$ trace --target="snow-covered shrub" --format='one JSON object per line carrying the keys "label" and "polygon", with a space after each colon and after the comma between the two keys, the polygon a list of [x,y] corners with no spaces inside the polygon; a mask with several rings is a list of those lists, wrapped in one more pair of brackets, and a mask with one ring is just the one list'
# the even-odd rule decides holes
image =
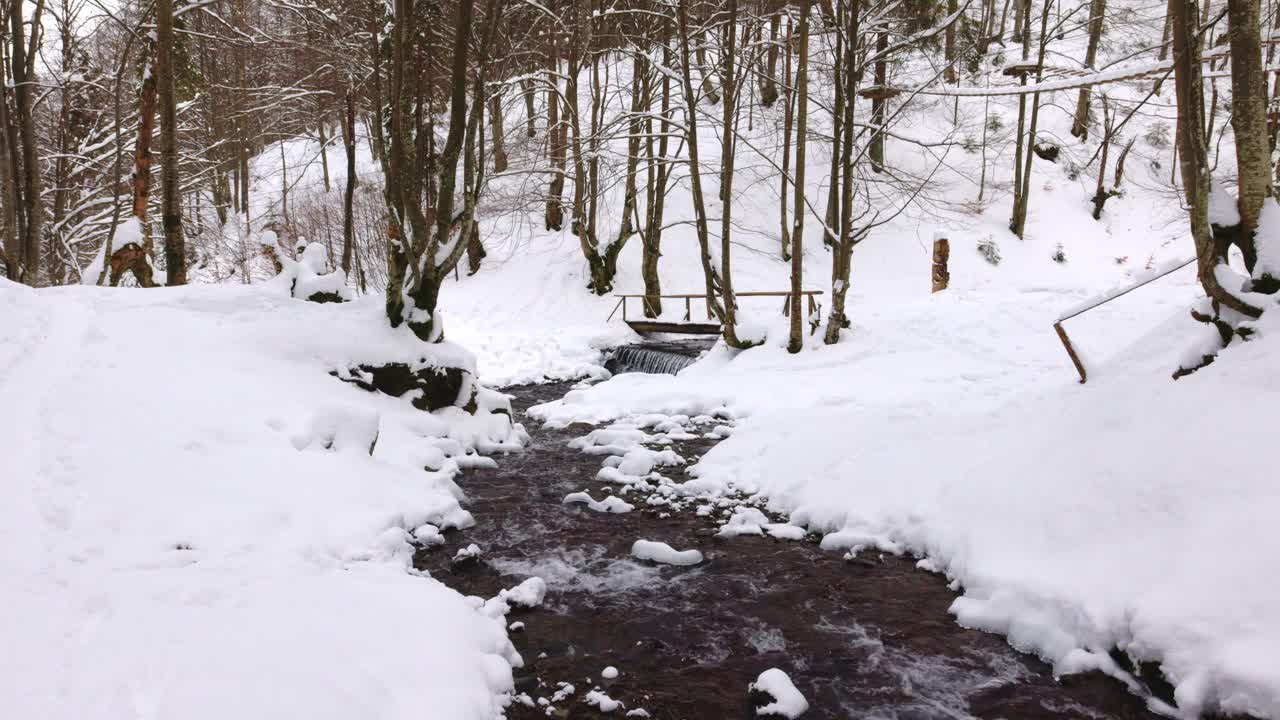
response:
{"label": "snow-covered shrub", "polygon": [[999,265],[1002,259],[999,247],[993,237],[989,236],[977,242],[977,251],[986,261],[992,265]]}
{"label": "snow-covered shrub", "polygon": [[1170,132],[1169,125],[1165,122],[1159,120],[1148,125],[1144,134],[1144,139],[1152,148],[1166,148],[1170,143]]}
{"label": "snow-covered shrub", "polygon": [[319,303],[334,302],[346,302],[354,299],[354,292],[347,286],[345,273],[340,269],[327,273],[328,259],[326,248],[319,243],[309,243],[302,237],[295,248],[296,261],[288,257],[281,249],[278,237],[272,229],[262,231],[260,238],[263,254],[273,261],[280,270],[274,282],[287,286],[290,296]]}

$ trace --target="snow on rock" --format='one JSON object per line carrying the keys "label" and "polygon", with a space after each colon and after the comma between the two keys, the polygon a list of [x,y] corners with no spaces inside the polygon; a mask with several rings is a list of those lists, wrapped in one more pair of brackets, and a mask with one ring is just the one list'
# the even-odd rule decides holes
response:
{"label": "snow on rock", "polygon": [[746,507],[735,510],[730,518],[719,530],[717,534],[726,537],[734,537],[742,535],[763,535],[765,526],[770,524],[770,520],[757,508]]}
{"label": "snow on rock", "polygon": [[436,525],[426,523],[415,529],[412,533],[415,540],[425,546],[431,546],[444,544],[445,539]]}
{"label": "snow on rock", "polygon": [[583,702],[598,709],[601,713],[611,713],[624,707],[620,701],[615,700],[599,689],[593,689],[584,696]]}
{"label": "snow on rock", "polygon": [[529,577],[514,588],[501,590],[498,596],[510,604],[527,609],[531,609],[541,605],[545,597],[547,590],[546,582],[541,577]]}
{"label": "snow on rock", "polygon": [[617,423],[608,427],[595,430],[582,437],[569,441],[569,447],[594,455],[626,455],[633,450],[644,450],[642,443],[651,442],[657,439],[634,425]]}
{"label": "snow on rock", "polygon": [[452,559],[452,563],[476,562],[483,554],[482,549],[476,544],[472,543],[464,548],[459,548],[455,553]]}
{"label": "snow on rock", "polygon": [[[384,321],[379,298],[341,304],[300,303],[275,287],[227,285],[136,290],[78,286],[35,290],[0,280],[0,455],[5,458],[0,494],[0,638],[0,705],[7,715],[53,720],[159,718],[220,719],[395,717],[429,708],[437,717],[489,720],[501,712],[518,657],[508,641],[504,622],[487,617],[455,591],[411,569],[412,542],[473,521],[460,505],[453,456],[476,449],[478,439],[510,440],[516,431],[509,417],[483,418],[483,429],[458,424],[458,414],[425,414],[399,399],[363,392],[328,373],[367,362],[413,361],[467,353],[454,345],[426,346]],[[421,457],[437,456],[440,469],[424,472]]]}
{"label": "snow on rock", "polygon": [[631,551],[632,556],[640,559],[665,564],[684,566],[696,565],[703,561],[703,554],[696,549],[677,551],[666,543],[646,540],[637,540],[633,545]]}
{"label": "snow on rock", "polygon": [[634,511],[634,506],[618,497],[611,495],[600,501],[596,501],[587,492],[576,492],[568,495],[562,500],[566,504],[580,503],[585,505],[594,512],[612,513],[619,514]]}
{"label": "snow on rock", "polygon": [[619,677],[619,672],[616,667],[608,666],[601,673],[602,678],[606,680],[613,680]]}
{"label": "snow on rock", "polygon": [[755,682],[748,686],[750,690],[768,695],[772,701],[755,709],[758,716],[779,716],[790,719],[798,718],[809,709],[808,702],[794,685],[787,674],[778,668],[771,668],[761,673]]}

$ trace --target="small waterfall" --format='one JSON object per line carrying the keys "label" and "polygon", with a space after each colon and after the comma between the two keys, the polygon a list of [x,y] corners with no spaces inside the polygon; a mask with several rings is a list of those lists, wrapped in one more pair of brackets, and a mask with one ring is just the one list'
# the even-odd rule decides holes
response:
{"label": "small waterfall", "polygon": [[674,374],[694,363],[697,359],[715,341],[681,341],[679,342],[651,342],[617,347],[608,352],[604,365],[606,369],[615,374],[634,372],[661,374]]}

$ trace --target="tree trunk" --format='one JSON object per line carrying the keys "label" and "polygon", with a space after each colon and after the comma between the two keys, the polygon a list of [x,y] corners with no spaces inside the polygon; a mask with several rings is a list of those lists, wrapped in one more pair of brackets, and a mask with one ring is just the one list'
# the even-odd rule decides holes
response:
{"label": "tree trunk", "polygon": [[[1264,203],[1272,195],[1271,178],[1270,144],[1267,132],[1267,99],[1266,76],[1262,66],[1260,13],[1258,0],[1228,0],[1228,13],[1231,57],[1232,109],[1231,123],[1234,132],[1238,175],[1238,208],[1241,220],[1237,239],[1248,270],[1253,274],[1258,258],[1255,239],[1260,213]],[[1280,268],[1270,268],[1279,273]]]}
{"label": "tree trunk", "polygon": [[769,40],[766,52],[766,60],[765,71],[760,80],[760,91],[761,101],[764,106],[769,107],[777,100],[778,94],[776,81],[778,53],[777,47],[781,14],[776,12],[770,15],[769,24]]}
{"label": "tree trunk", "polygon": [[134,242],[129,242],[115,249],[111,258],[111,286],[117,285],[121,279],[124,271],[132,271],[139,285],[143,287],[152,287],[154,283],[150,259],[153,247],[148,217],[151,182],[151,147],[154,131],[157,85],[156,74],[149,63],[144,69],[143,81],[139,102],[139,126],[135,149],[135,168],[132,180],[133,190],[133,203],[132,214],[137,222],[142,241],[141,246]]}
{"label": "tree trunk", "polygon": [[696,58],[701,79],[701,87],[704,97],[713,105],[719,103],[720,97],[712,80],[706,56],[706,36],[704,32],[699,34],[698,40],[695,50]]}
{"label": "tree trunk", "polygon": [[[13,75],[16,110],[22,149],[22,170],[23,200],[26,217],[21,281],[33,287],[38,283],[41,256],[44,213],[38,139],[34,119],[34,59],[38,49],[35,45],[40,33],[33,33],[30,47],[26,47],[24,37],[22,0],[14,0],[10,15],[12,31],[11,70]],[[44,2],[36,2],[32,23],[32,27],[40,27]]]}
{"label": "tree trunk", "polygon": [[794,117],[794,87],[791,75],[791,52],[792,32],[789,18],[786,44],[787,51],[784,55],[784,66],[783,75],[785,79],[783,92],[784,102],[784,131],[782,140],[783,148],[782,169],[779,180],[780,184],[779,195],[781,254],[784,262],[791,260],[789,219],[787,208],[789,203],[788,182],[790,167],[792,129]]}
{"label": "tree trunk", "polygon": [[843,44],[843,34],[839,32],[835,34],[834,51],[834,61],[832,67],[832,83],[834,91],[834,105],[832,121],[832,145],[830,161],[827,204],[825,216],[824,245],[830,248],[836,246],[839,219],[841,158],[840,149],[844,118],[844,108],[846,101],[842,79],[843,57],[847,52]]}
{"label": "tree trunk", "polygon": [[168,285],[186,285],[186,262],[179,180],[177,136],[176,100],[173,69],[173,49],[174,37],[172,0],[156,0],[157,26],[157,82],[161,109],[162,223],[165,235],[166,272]]}
{"label": "tree trunk", "polygon": [[[838,236],[833,252],[832,291],[830,313],[824,335],[824,344],[834,344],[838,342],[841,330],[850,326],[845,310],[851,274],[851,254],[856,241],[852,224],[854,161],[853,155],[856,87],[857,89],[856,54],[847,48],[841,75],[845,99],[843,127],[843,141],[839,145],[840,162],[842,167],[842,183],[840,197]],[[860,26],[861,0],[853,0],[845,18],[847,26],[847,37],[858,38]]]}
{"label": "tree trunk", "polygon": [[692,83],[691,44],[688,22],[688,10],[685,3],[680,3],[677,10],[679,26],[681,62],[681,77],[686,108],[686,142],[688,146],[691,191],[695,214],[695,224],[704,276],[707,308],[718,321],[724,322],[724,311],[718,299],[720,280],[710,250],[708,222],[700,173],[699,146],[697,132],[697,97],[694,92]]}
{"label": "tree trunk", "polygon": [[[405,323],[418,338],[426,342],[443,341],[443,326],[436,314],[441,283],[465,253],[474,209],[474,187],[468,189],[461,218],[454,213],[458,166],[466,136],[474,137],[484,103],[478,94],[469,117],[467,111],[467,73],[473,11],[473,0],[458,1],[451,62],[449,128],[445,144],[435,165],[439,177],[434,204],[427,213],[419,203],[415,190],[423,186],[422,167],[416,162],[409,111],[414,94],[413,59],[417,50],[413,17],[415,0],[395,0],[392,49],[391,139],[385,192],[390,217],[388,224],[388,277],[386,289],[386,312],[392,328]],[[474,153],[469,153],[466,172],[472,174],[475,164]]]}
{"label": "tree trunk", "polygon": [[327,160],[327,154],[328,138],[326,137],[325,128],[326,122],[324,117],[322,116],[317,124],[318,141],[320,150],[320,157],[322,169],[322,177],[324,190],[327,195],[331,190],[331,181],[329,167]]}
{"label": "tree trunk", "polygon": [[722,143],[720,182],[720,191],[722,203],[721,218],[721,286],[724,315],[722,326],[723,336],[727,345],[736,348],[750,347],[754,343],[740,339],[736,331],[736,299],[733,288],[731,266],[731,252],[733,188],[736,140],[737,88],[735,74],[735,62],[738,19],[738,0],[727,0],[726,45],[723,55],[722,86],[723,114],[721,138]]}
{"label": "tree trunk", "polygon": [[805,153],[807,129],[808,81],[808,57],[810,10],[811,0],[800,0],[799,43],[796,76],[797,109],[796,128],[796,165],[794,185],[795,196],[794,227],[791,238],[792,263],[791,267],[790,330],[788,352],[797,353],[803,348],[802,292],[803,288],[803,247],[805,176]]}
{"label": "tree trunk", "polygon": [[561,203],[565,180],[566,150],[566,130],[560,116],[561,100],[558,85],[559,56],[555,39],[552,37],[548,60],[547,88],[548,146],[552,170],[544,219],[546,230],[560,230],[563,226],[563,209]]}
{"label": "tree trunk", "polygon": [[[1036,140],[1041,94],[1037,92],[1032,95],[1032,105],[1029,124],[1025,140],[1023,154],[1025,164],[1022,171],[1020,202],[1015,210],[1014,220],[1015,234],[1020,238],[1024,236],[1026,222],[1029,211],[1029,200],[1031,193],[1031,176],[1035,155],[1034,148]],[[1035,81],[1039,83],[1042,77],[1045,60],[1048,38],[1047,32],[1050,3],[1046,2],[1042,10],[1038,57],[1036,69]],[[1028,25],[1030,15],[1028,6]]]}
{"label": "tree trunk", "polygon": [[[662,314],[661,287],[658,264],[661,253],[662,224],[664,220],[665,196],[672,163],[668,157],[671,110],[670,76],[662,72],[661,118],[660,133],[656,159],[653,153],[652,118],[646,117],[647,146],[650,158],[650,175],[652,179],[649,184],[646,208],[647,218],[644,230],[642,254],[642,275],[646,296],[645,311],[647,317],[657,317]],[[662,67],[672,67],[672,58],[669,31],[664,28]]]}
{"label": "tree trunk", "polygon": [[526,134],[528,138],[536,138],[535,84],[532,80],[526,79],[522,81],[523,96],[525,101],[526,113]]}
{"label": "tree trunk", "polygon": [[341,125],[346,161],[346,186],[344,190],[343,223],[343,244],[341,266],[344,273],[349,274],[351,270],[352,248],[354,241],[354,192],[358,182],[356,170],[355,111],[355,98],[353,89],[348,88],[345,97],[345,112]]}
{"label": "tree trunk", "polygon": [[[948,22],[944,37],[944,56],[946,63],[946,68],[944,72],[944,82],[957,85],[959,78],[957,70],[956,35],[956,28],[957,22]],[[958,0],[947,0],[947,12],[950,17],[958,12]]]}
{"label": "tree trunk", "polygon": [[379,40],[380,36],[379,9],[384,6],[384,0],[369,0],[369,11],[367,31],[369,35],[371,68],[370,78],[371,130],[372,140],[370,144],[373,155],[381,164],[385,173],[388,169],[387,148],[383,125],[384,101],[382,89],[381,52]]}
{"label": "tree trunk", "polygon": [[885,121],[887,99],[884,91],[887,85],[887,60],[885,53],[888,47],[888,32],[883,30],[877,34],[876,48],[877,58],[875,65],[875,82],[879,92],[872,98],[872,117],[873,133],[870,140],[869,155],[873,171],[877,173],[882,172],[885,161],[884,150],[884,137],[883,128]]}
{"label": "tree trunk", "polygon": [[1261,310],[1242,301],[1223,288],[1216,277],[1216,269],[1223,261],[1217,251],[1208,217],[1208,209],[1211,184],[1208,166],[1208,152],[1204,126],[1202,65],[1198,28],[1198,0],[1168,0],[1168,11],[1170,18],[1178,115],[1177,133],[1181,176],[1190,217],[1190,228],[1196,251],[1198,276],[1207,295],[1214,301],[1251,317],[1260,317]]}
{"label": "tree trunk", "polygon": [[[1106,4],[1106,0],[1092,0],[1090,7],[1089,26],[1089,35],[1084,64],[1085,68],[1091,69],[1095,67],[1097,52],[1104,23]],[[1088,118],[1090,107],[1090,86],[1085,86],[1080,89],[1071,134],[1077,138],[1086,139],[1088,131]]]}
{"label": "tree trunk", "polygon": [[489,111],[491,132],[493,145],[494,169],[496,173],[505,172],[508,166],[508,159],[505,147],[501,97],[500,92],[494,92],[489,99]]}
{"label": "tree trunk", "polygon": [[3,89],[0,89],[0,189],[3,193],[0,203],[1,214],[0,219],[3,223],[3,246],[5,269],[8,279],[15,282],[20,282],[23,250],[18,225],[19,188],[17,182],[17,174],[14,169],[16,149],[10,146],[11,127],[8,111],[8,102]]}

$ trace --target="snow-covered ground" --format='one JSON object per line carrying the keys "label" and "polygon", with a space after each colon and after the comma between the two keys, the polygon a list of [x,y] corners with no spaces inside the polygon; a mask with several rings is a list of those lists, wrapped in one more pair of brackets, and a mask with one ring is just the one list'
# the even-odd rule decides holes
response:
{"label": "snow-covered ground", "polygon": [[36,291],[0,280],[0,571],[0,706],[7,717],[72,718],[493,718],[519,658],[508,642],[502,618],[489,618],[456,592],[411,570],[408,533],[471,524],[452,478],[467,449],[520,441],[504,415],[469,416],[456,408],[422,414],[403,400],[364,392],[327,374],[362,362],[419,361],[466,365],[470,356],[455,346],[428,347],[386,326],[376,302],[324,306],[294,299],[275,286],[203,286],[145,291],[77,287]]}
{"label": "snow-covered ground", "polygon": [[[1068,135],[1074,91],[1045,97],[1040,137],[1063,145],[1059,163],[1036,161],[1026,239],[1009,234],[1014,100],[916,98],[887,142],[890,167],[937,173],[927,194],[856,248],[848,310],[853,326],[834,347],[813,338],[797,357],[785,353],[777,301],[743,299],[743,314],[771,332],[765,345],[736,355],[720,347],[678,376],[619,375],[535,411],[545,421],[602,423],[655,413],[732,415],[734,431],[692,470],[689,493],[757,492],[792,522],[825,534],[828,548],[910,551],[955,581],[957,621],[1002,634],[1065,672],[1098,667],[1115,672],[1109,649],[1162,663],[1185,717],[1212,710],[1280,717],[1280,583],[1267,564],[1280,545],[1280,490],[1269,456],[1279,395],[1280,326],[1270,317],[1254,341],[1227,349],[1218,363],[1175,384],[1169,376],[1204,329],[1186,316],[1201,292],[1189,267],[1066,323],[1091,375],[1081,386],[1051,324],[1080,303],[1194,253],[1170,178],[1168,89],[1127,128],[1118,145],[1137,135],[1121,196],[1110,200],[1100,222],[1090,218],[1098,134],[1082,143]],[[139,716],[489,717],[511,680],[504,625],[430,579],[408,573],[404,531],[466,521],[446,457],[493,431],[410,411],[406,403],[368,395],[325,375],[336,367],[408,352],[378,317],[378,292],[350,306],[316,306],[255,286],[153,291],[71,289],[35,292],[0,283],[0,435],[6,466],[0,506],[0,607],[0,706],[34,717]],[[542,176],[520,172],[545,160],[512,147],[513,179],[497,179],[481,225],[489,256],[478,274],[445,284],[441,300],[447,337],[475,354],[478,374],[492,385],[568,377],[602,377],[600,349],[637,338],[610,314],[618,300],[590,295],[577,237],[543,230],[537,203],[518,204],[525,183],[541,191]],[[755,108],[735,187],[734,281],[738,290],[780,290],[789,282],[777,235],[778,108]],[[676,169],[660,266],[665,292],[698,292],[702,286],[685,171]],[[343,162],[338,143],[327,150],[335,187],[320,191],[314,141],[286,142],[292,207],[339,202]],[[376,418],[377,452],[324,452],[313,438],[336,419],[358,439]],[[805,286],[830,292],[830,257],[811,214],[806,239]],[[255,222],[269,217],[280,154],[268,152],[255,161]],[[715,188],[718,108],[707,106],[702,134],[709,215],[718,216]],[[930,296],[930,242],[937,231],[951,239],[951,288]],[[810,142],[808,198],[820,215],[825,195],[826,141]],[[616,292],[641,292],[639,239],[633,237],[620,258]],[[601,237],[616,234],[621,199],[614,187],[602,202]],[[1106,86],[1124,112],[1151,87],[1145,82]],[[509,92],[507,128],[523,128],[520,99]],[[1123,57],[1135,39],[1106,40],[1103,56]],[[611,75],[624,104],[630,73],[622,62]],[[377,171],[362,143],[359,169],[366,182]],[[954,145],[923,148],[901,138],[951,139]],[[1060,57],[1080,56],[1075,39],[1053,46]],[[994,265],[978,251],[993,242],[1003,259]]]}

